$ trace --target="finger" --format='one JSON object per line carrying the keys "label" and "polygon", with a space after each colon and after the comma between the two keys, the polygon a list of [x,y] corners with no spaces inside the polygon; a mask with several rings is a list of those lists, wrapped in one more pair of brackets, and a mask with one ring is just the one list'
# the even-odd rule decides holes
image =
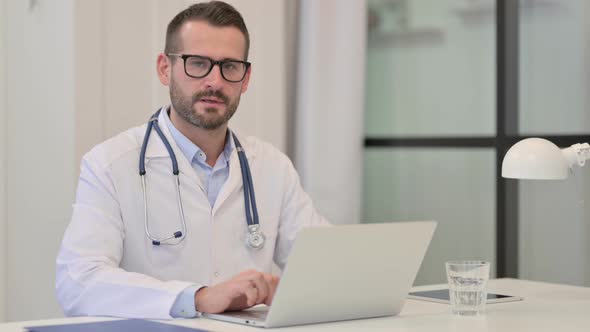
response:
{"label": "finger", "polygon": [[227,307],[225,311],[240,311],[249,308],[248,303],[247,305],[247,300],[246,296],[242,294],[242,295],[232,299]]}
{"label": "finger", "polygon": [[265,274],[254,270],[247,270],[242,272],[235,277],[235,280],[246,281],[251,282],[256,289],[258,295],[256,300],[256,304],[264,303],[268,295],[269,290],[269,286],[266,281]]}
{"label": "finger", "polygon": [[256,287],[255,282],[254,284],[251,280],[247,280],[241,285],[243,285],[242,292],[246,297],[246,302],[248,306],[249,307],[253,306],[257,304],[258,296],[258,290]]}
{"label": "finger", "polygon": [[269,293],[269,286],[265,277],[263,274],[259,274],[256,276],[251,280],[254,286],[258,291],[257,295],[258,295],[256,304],[264,303]]}
{"label": "finger", "polygon": [[250,270],[246,270],[241,272],[232,279],[239,280],[251,280],[254,275],[261,273],[255,270],[251,269]]}
{"label": "finger", "polygon": [[270,306],[271,304],[277,289],[280,278],[276,276],[270,275],[265,275],[266,281],[267,279],[267,284],[269,287],[269,292],[264,303]]}

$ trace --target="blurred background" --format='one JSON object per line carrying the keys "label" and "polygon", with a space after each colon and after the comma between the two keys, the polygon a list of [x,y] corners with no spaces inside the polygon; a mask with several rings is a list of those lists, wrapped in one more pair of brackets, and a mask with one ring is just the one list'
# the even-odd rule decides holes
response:
{"label": "blurred background", "polygon": [[[523,137],[546,137],[561,146],[590,141],[590,2],[578,0],[230,0],[243,15],[253,40],[249,60],[254,63],[251,85],[229,126],[269,141],[290,156],[319,211],[335,224],[437,220],[439,225],[415,284],[445,283],[443,262],[450,259],[482,259],[492,261],[494,276],[590,286],[590,169],[577,169],[567,181],[509,181],[498,176],[501,160],[508,147]],[[92,146],[130,127],[143,124],[158,107],[169,103],[168,92],[156,79],[155,58],[163,50],[166,26],[174,15],[195,1],[173,0],[0,0],[0,244],[0,321],[28,320],[63,316],[54,296],[55,257],[71,214],[81,158]]]}

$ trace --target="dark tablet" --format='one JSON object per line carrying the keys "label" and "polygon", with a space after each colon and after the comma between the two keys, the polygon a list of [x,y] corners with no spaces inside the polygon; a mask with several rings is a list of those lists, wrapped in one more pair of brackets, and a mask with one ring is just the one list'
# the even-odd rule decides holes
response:
{"label": "dark tablet", "polygon": [[[449,289],[438,289],[440,290],[435,290],[414,292],[410,292],[408,296],[409,299],[420,300],[441,303],[449,303]],[[487,293],[487,303],[497,303],[517,301],[522,300],[522,298],[517,296],[507,295],[492,293]]]}

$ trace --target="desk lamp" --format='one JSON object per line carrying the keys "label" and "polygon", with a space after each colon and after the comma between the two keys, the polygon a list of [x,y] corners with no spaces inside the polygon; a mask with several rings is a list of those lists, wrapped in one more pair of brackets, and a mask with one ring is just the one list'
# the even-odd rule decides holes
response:
{"label": "desk lamp", "polygon": [[547,140],[539,138],[528,138],[518,142],[510,148],[503,159],[502,168],[502,177],[520,179],[542,179],[549,180],[566,179],[570,170],[575,165],[581,167],[585,165],[585,161],[590,159],[590,145],[587,143],[581,143],[575,144],[567,148],[561,149],[553,143]]}

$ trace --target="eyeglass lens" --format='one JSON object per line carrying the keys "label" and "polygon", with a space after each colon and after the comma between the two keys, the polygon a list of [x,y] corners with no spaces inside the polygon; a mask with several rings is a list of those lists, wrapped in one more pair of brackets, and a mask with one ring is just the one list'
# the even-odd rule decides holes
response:
{"label": "eyeglass lens", "polygon": [[[206,76],[210,71],[212,69],[213,63],[211,59],[200,57],[187,57],[185,64],[186,71],[189,76],[197,77],[198,78]],[[223,61],[220,65],[222,75],[227,81],[238,82],[242,80],[246,71],[246,64],[238,61]]]}

